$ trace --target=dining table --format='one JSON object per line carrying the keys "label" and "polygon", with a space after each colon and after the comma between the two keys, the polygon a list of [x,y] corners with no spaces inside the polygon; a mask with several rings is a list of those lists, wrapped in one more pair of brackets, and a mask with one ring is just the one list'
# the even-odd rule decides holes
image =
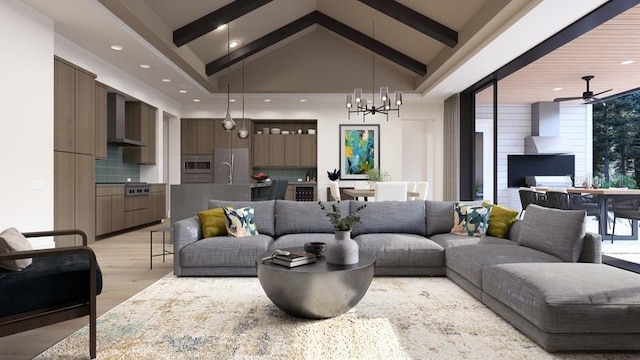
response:
{"label": "dining table", "polygon": [[[359,189],[343,188],[342,191],[344,194],[349,196],[355,199],[363,198],[367,202],[369,197],[375,197],[375,189]],[[407,191],[407,198],[414,197],[418,197],[420,193],[412,191]]]}
{"label": "dining table", "polygon": [[[609,203],[616,199],[625,198],[640,197],[640,189],[614,188],[566,188],[568,193],[587,195],[591,195],[597,198],[600,214],[599,229],[599,233],[603,238],[611,236],[608,232],[608,217]],[[632,220],[632,231],[631,235],[613,235],[614,240],[638,240],[638,220]]]}

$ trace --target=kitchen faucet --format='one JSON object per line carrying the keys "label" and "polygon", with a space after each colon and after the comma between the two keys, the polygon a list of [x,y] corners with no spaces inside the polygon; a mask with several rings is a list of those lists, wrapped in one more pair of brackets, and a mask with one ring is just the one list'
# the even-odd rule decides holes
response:
{"label": "kitchen faucet", "polygon": [[[233,182],[233,162],[234,158],[232,153],[230,157],[230,162],[224,162],[221,164],[229,167],[229,177],[228,175],[229,182],[227,183],[232,184]],[[219,170],[220,172],[220,169]]]}

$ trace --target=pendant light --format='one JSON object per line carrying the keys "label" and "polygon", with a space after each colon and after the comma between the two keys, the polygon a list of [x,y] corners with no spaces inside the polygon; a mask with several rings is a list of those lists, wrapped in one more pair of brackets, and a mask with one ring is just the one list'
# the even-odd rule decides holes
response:
{"label": "pendant light", "polygon": [[228,35],[227,48],[227,110],[225,119],[222,122],[222,126],[224,130],[229,131],[233,130],[236,126],[235,122],[232,118],[230,114],[230,88],[229,81],[230,83],[229,71],[230,49],[230,33],[229,29],[231,24],[227,24]]}
{"label": "pendant light", "polygon": [[243,57],[242,66],[242,126],[238,132],[238,137],[241,139],[245,139],[249,137],[249,133],[245,125],[245,111],[244,113],[245,105],[245,61]]}

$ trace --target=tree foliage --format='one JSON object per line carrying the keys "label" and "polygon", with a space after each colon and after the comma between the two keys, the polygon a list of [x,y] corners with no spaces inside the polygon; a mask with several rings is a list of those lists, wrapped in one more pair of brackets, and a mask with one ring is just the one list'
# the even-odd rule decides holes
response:
{"label": "tree foliage", "polygon": [[640,93],[635,93],[604,102],[593,104],[593,167],[595,175],[602,176],[607,183],[622,175],[633,178],[636,184],[640,184]]}

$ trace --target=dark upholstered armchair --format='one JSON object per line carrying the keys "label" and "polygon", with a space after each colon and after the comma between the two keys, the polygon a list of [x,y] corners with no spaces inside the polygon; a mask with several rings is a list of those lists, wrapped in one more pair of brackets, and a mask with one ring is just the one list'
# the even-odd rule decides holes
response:
{"label": "dark upholstered armchair", "polygon": [[96,357],[96,297],[102,291],[102,276],[93,250],[87,246],[87,235],[79,230],[47,231],[23,233],[24,237],[36,237],[66,235],[77,235],[82,237],[82,246],[24,251],[19,251],[0,255],[0,260],[32,258],[33,263],[22,271],[0,271],[0,337],[9,335],[88,315],[89,315],[90,339],[90,355],[92,359]]}

